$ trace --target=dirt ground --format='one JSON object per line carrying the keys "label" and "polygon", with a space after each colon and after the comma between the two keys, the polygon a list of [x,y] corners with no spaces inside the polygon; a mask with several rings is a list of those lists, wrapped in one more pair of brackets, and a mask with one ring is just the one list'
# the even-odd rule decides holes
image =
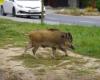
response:
{"label": "dirt ground", "polygon": [[[68,55],[74,58],[70,60],[63,60],[59,63],[56,65],[49,66],[41,65],[37,67],[33,68],[29,68],[22,64],[24,62],[20,60],[15,60],[11,59],[11,57],[18,56],[22,55],[24,50],[23,48],[19,48],[15,47],[14,48],[10,47],[6,48],[1,48],[0,51],[0,80],[100,80],[100,60],[98,59],[93,58],[84,56],[74,53],[70,51],[68,51]],[[37,53],[38,54],[42,55],[40,56],[47,55],[48,51],[50,51],[50,49],[44,49],[40,48]],[[59,51],[58,52],[63,54],[63,52]],[[30,54],[33,54],[31,53],[33,52],[29,51]],[[45,52],[45,54],[42,53]]]}

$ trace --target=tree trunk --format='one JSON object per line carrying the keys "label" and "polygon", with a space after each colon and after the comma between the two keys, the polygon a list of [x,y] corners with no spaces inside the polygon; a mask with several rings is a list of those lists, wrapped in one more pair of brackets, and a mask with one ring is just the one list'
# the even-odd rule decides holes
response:
{"label": "tree trunk", "polygon": [[96,8],[96,0],[92,0],[92,8]]}
{"label": "tree trunk", "polygon": [[69,7],[75,8],[78,7],[78,0],[68,0]]}

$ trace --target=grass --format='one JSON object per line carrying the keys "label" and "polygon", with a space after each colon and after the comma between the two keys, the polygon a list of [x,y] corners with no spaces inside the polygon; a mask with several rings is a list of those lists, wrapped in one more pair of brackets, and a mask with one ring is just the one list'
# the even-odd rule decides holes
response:
{"label": "grass", "polygon": [[60,31],[70,32],[72,33],[74,41],[73,42],[73,43],[75,47],[74,53],[75,52],[80,53],[80,54],[89,56],[93,57],[100,58],[100,27],[93,26],[89,27],[85,26],[73,25],[62,25],[64,24],[58,25],[51,25],[43,24],[45,25],[31,23],[21,22],[12,21],[3,19],[0,19],[0,47],[3,47],[8,44],[13,44],[13,46],[20,46],[22,47],[26,45],[25,43],[28,41],[28,37],[25,35],[29,32],[36,29],[41,29],[52,28],[56,28],[62,30]]}

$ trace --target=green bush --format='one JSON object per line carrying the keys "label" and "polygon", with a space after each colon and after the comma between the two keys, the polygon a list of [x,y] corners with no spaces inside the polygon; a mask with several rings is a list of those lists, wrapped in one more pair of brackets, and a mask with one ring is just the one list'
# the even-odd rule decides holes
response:
{"label": "green bush", "polygon": [[96,6],[99,11],[100,11],[100,0],[96,0]]}
{"label": "green bush", "polygon": [[91,0],[80,0],[81,6],[86,7],[87,7],[91,5]]}

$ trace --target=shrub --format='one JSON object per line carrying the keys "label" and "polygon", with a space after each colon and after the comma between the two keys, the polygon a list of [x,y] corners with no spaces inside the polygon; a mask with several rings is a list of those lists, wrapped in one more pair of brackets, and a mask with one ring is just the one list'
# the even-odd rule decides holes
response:
{"label": "shrub", "polygon": [[91,0],[81,0],[79,1],[80,3],[79,7],[80,5],[80,9],[81,8],[87,7],[91,5]]}
{"label": "shrub", "polygon": [[99,11],[95,8],[91,7],[87,7],[83,10],[85,10],[85,12],[97,12]]}
{"label": "shrub", "polygon": [[96,6],[99,11],[100,11],[100,0],[96,0]]}

